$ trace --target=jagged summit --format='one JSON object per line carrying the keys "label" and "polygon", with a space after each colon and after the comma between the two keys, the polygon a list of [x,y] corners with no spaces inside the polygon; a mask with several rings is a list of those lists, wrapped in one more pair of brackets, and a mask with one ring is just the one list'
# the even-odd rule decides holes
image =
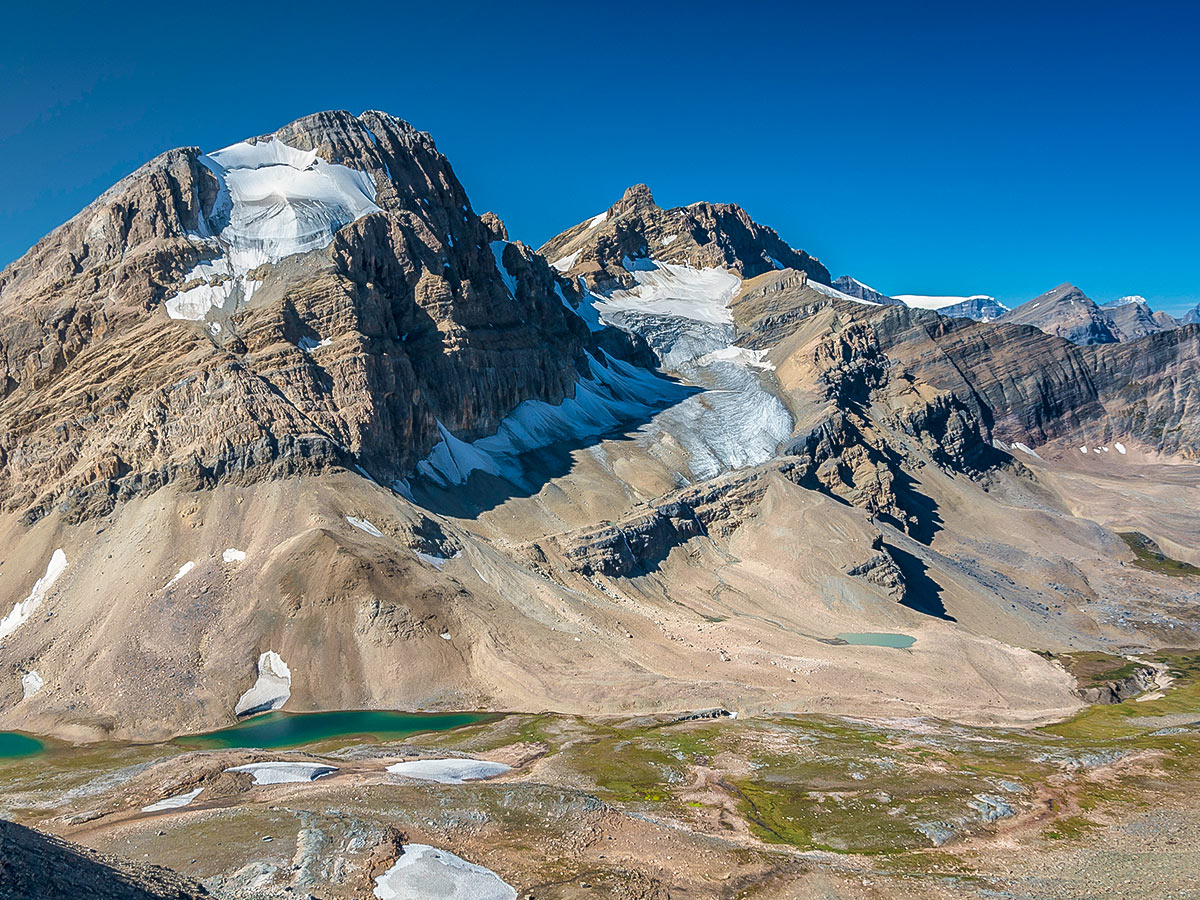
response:
{"label": "jagged summit", "polygon": [[605,211],[557,235],[538,250],[556,269],[575,278],[583,275],[594,287],[629,283],[624,260],[647,259],[702,268],[724,268],[745,279],[774,270],[790,268],[805,272],[813,280],[829,285],[830,273],[817,259],[786,244],[773,229],[755,222],[738,204],[700,202],[664,210],[656,204],[649,186],[637,183],[626,190],[620,199]]}
{"label": "jagged summit", "polygon": [[[0,505],[37,517],[64,501],[77,516],[96,515],[118,501],[178,480],[199,484],[315,469],[331,464],[360,466],[385,482],[402,478],[448,434],[469,440],[493,433],[504,416],[525,399],[562,402],[600,353],[596,337],[560,297],[562,285],[540,257],[508,239],[498,217],[477,217],[451,166],[428,135],[392,115],[330,111],[301,118],[275,131],[207,154],[191,147],[164,153],[112,188],[0,274],[0,461]],[[52,388],[63,398],[48,416],[41,411],[38,392]],[[609,353],[623,353],[621,340],[605,343]],[[143,425],[161,422],[152,436]]]}

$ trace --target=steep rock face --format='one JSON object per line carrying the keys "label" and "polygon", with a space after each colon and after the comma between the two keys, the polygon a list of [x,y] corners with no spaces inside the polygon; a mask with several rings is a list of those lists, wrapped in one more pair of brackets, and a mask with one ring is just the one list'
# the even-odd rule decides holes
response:
{"label": "steep rock face", "polygon": [[57,837],[0,819],[0,887],[6,900],[63,900],[86,897],[96,900],[198,900],[211,896],[202,885],[164,867],[134,862],[70,843]]}
{"label": "steep rock face", "polygon": [[[244,289],[187,323],[168,318],[163,303],[206,278],[218,293],[231,276],[220,266],[240,249],[229,239],[229,175],[194,148],[168,152],[130,176],[0,274],[0,503],[36,518],[58,503],[75,519],[104,512],[116,501],[173,481],[198,486],[229,478],[250,480],[337,464],[361,466],[384,483],[401,478],[441,439],[438,423],[467,441],[491,433],[505,415],[527,398],[560,403],[595,363],[601,344],[613,355],[629,354],[632,344],[617,334],[596,335],[563,303],[564,282],[524,245],[505,241],[502,222],[475,216],[463,188],[429,136],[383,113],[326,112],[307,117],[233,151],[260,157],[270,137],[301,156],[315,150],[317,166],[340,166],[373,180],[375,209],[330,232],[329,246],[269,259],[241,276]],[[279,217],[290,221],[310,212],[313,203],[301,195]],[[307,174],[295,165],[281,174],[298,180]]]}
{"label": "steep rock face", "polygon": [[622,260],[650,257],[656,261],[688,265],[698,268],[725,268],[746,279],[777,269],[790,268],[805,272],[814,280],[828,285],[831,276],[823,265],[804,251],[791,248],[771,229],[754,222],[743,209],[733,204],[700,203],[664,210],[656,204],[648,187],[639,184],[629,188],[620,200],[604,212],[563,232],[538,249],[558,270],[574,278],[585,275],[590,286],[606,289],[633,286]]}

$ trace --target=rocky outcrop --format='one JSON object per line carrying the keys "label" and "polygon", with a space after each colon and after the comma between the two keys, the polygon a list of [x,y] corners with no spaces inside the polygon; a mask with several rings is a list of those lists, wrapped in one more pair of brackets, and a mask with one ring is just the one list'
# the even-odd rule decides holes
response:
{"label": "rocky outcrop", "polygon": [[526,399],[562,402],[600,353],[646,359],[645,350],[620,333],[592,334],[559,294],[576,290],[525,245],[508,241],[498,218],[475,216],[460,182],[429,136],[384,113],[329,112],[303,118],[271,135],[288,146],[372,177],[377,209],[338,229],[328,246],[264,264],[245,277],[262,281],[251,297],[210,311],[196,323],[167,318],[163,301],[183,288],[195,263],[222,252],[221,183],[195,147],[166,153],[126,179],[0,274],[0,504],[35,519],[58,505],[70,520],[103,514],[120,500],[173,483],[194,487],[312,471],[332,465],[360,466],[383,484],[405,477],[441,438],[438,423],[466,441],[493,433],[504,416]]}
{"label": "rocky outcrop", "polygon": [[591,286],[604,290],[634,285],[622,261],[649,257],[660,262],[684,264],[699,268],[725,268],[746,279],[783,268],[795,269],[824,284],[830,283],[829,273],[819,261],[803,251],[789,247],[774,230],[753,221],[745,211],[735,204],[700,203],[664,210],[656,204],[647,185],[633,185],[606,211],[561,233],[541,247],[538,252],[573,279],[583,275]]}
{"label": "rocky outcrop", "polygon": [[1125,677],[1079,688],[1078,694],[1085,702],[1093,704],[1114,704],[1126,701],[1152,690],[1155,686],[1156,671],[1148,666],[1137,670]]}
{"label": "rocky outcrop", "polygon": [[54,836],[0,819],[0,892],[6,900],[75,900],[86,897],[95,900],[198,900],[211,896],[203,886],[169,869],[119,858],[71,843]]}

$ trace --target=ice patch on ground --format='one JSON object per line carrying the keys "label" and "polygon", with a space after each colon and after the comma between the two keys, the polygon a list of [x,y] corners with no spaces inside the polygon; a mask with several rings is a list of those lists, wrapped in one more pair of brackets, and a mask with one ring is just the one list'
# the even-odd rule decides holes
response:
{"label": "ice patch on ground", "polygon": [[169,797],[151,804],[142,808],[141,812],[155,812],[164,810],[181,808],[189,804],[202,792],[203,788],[197,788],[190,792]]}
{"label": "ice patch on ground", "polygon": [[44,685],[44,680],[36,670],[31,670],[21,677],[21,682],[23,695],[23,699],[27,699],[37,693]]}
{"label": "ice patch on ground", "polygon": [[1126,455],[1127,449],[1124,444],[1120,442],[1117,442],[1113,445],[1120,455]]}
{"label": "ice patch on ground", "polygon": [[66,568],[67,559],[63,550],[59,548],[54,551],[43,576],[36,581],[28,596],[14,605],[11,611],[0,620],[0,640],[10,635],[29,619]]}
{"label": "ice patch on ground", "polygon": [[808,287],[813,289],[820,293],[835,299],[845,300],[864,305],[882,305],[874,301],[865,300],[845,293],[830,286],[810,279],[807,283]]}
{"label": "ice patch on ground", "polygon": [[164,585],[164,589],[169,588],[178,582],[189,573],[195,566],[195,562],[189,560],[182,565],[174,576]]}
{"label": "ice patch on ground", "polygon": [[257,665],[258,676],[255,685],[243,694],[235,706],[235,715],[244,716],[281,708],[290,697],[291,672],[288,666],[276,651],[267,651],[260,655]]}
{"label": "ice patch on ground", "polygon": [[385,535],[369,521],[365,519],[351,516],[347,516],[345,521],[364,532],[372,536],[381,538]]}
{"label": "ice patch on ground", "polygon": [[518,283],[516,278],[509,272],[503,262],[503,253],[509,242],[502,240],[490,242],[490,247],[494,257],[497,271],[500,275],[510,295],[515,299],[517,296]]}
{"label": "ice patch on ground", "polygon": [[573,266],[580,255],[582,251],[581,249],[562,257],[551,264],[558,272],[566,272]]}
{"label": "ice patch on ground", "polygon": [[466,782],[494,777],[511,770],[511,766],[501,763],[475,759],[446,758],[444,759],[424,759],[398,763],[387,767],[387,772],[418,780],[435,782],[445,784],[460,784]]}
{"label": "ice patch on ground", "polygon": [[325,161],[314,150],[302,151],[274,139],[253,143],[243,142],[198,158],[214,174],[219,186],[211,221],[202,221],[199,235],[223,254],[220,258],[201,263],[185,276],[185,283],[198,278],[205,282],[168,298],[165,305],[171,318],[200,321],[214,308],[225,309],[231,299],[246,303],[260,282],[247,278],[250,271],[264,264],[328,246],[339,229],[365,215],[377,211],[375,179],[368,173]]}
{"label": "ice patch on ground", "polygon": [[1013,444],[1014,447],[1031,456],[1041,459],[1038,453],[1026,444],[1018,441]]}
{"label": "ice patch on ground", "polygon": [[284,761],[254,763],[230,768],[223,771],[230,772],[245,772],[253,775],[255,785],[306,782],[312,781],[337,771],[337,767],[324,764]]}
{"label": "ice patch on ground", "polygon": [[517,892],[494,872],[484,867],[470,863],[450,852],[421,844],[409,844],[404,846],[402,854],[391,868],[376,878],[375,896],[381,900],[492,900],[515,900]]}
{"label": "ice patch on ground", "polygon": [[244,551],[233,548],[228,548],[222,554],[222,560],[226,563],[236,563],[244,561],[247,555]]}

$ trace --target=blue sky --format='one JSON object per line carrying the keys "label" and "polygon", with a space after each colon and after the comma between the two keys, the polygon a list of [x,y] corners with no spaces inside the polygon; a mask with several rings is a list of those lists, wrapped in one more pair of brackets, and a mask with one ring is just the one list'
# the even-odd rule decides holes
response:
{"label": "blue sky", "polygon": [[705,200],[737,202],[793,244],[819,256],[835,275],[849,273],[887,293],[990,293],[1011,304],[1070,280],[1099,301],[1140,292],[1157,307],[1177,312],[1200,301],[1200,152],[1200,81],[1194,64],[1200,14],[1187,3],[769,3],[521,3],[317,4],[194,4],[168,11],[139,3],[23,5],[7,11],[0,58],[0,264],[5,264],[142,162],[175,145],[217,149],[321,108],[383,109],[432,132],[480,210],[495,209],[515,236],[533,245],[613,203],[627,185],[644,180],[664,207]]}

